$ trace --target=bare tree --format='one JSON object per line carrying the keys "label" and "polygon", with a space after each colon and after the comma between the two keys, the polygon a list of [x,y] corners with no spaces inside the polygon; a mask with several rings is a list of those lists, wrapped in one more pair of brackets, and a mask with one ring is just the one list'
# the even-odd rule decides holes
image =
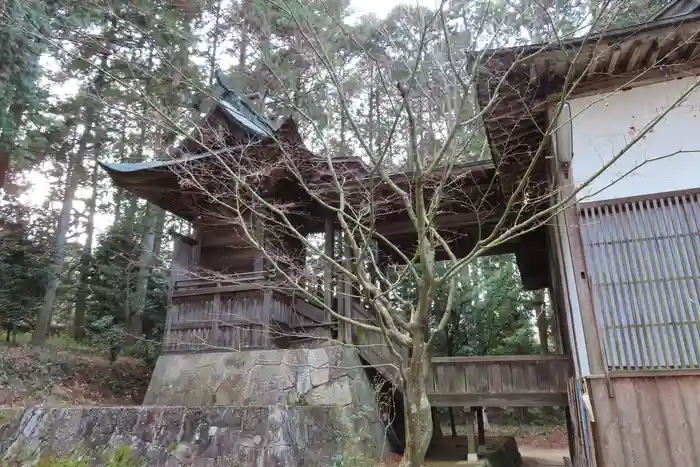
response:
{"label": "bare tree", "polygon": [[[384,373],[403,393],[406,445],[402,466],[422,466],[434,430],[426,382],[430,369],[430,349],[434,338],[442,333],[451,318],[457,275],[478,257],[502,250],[517,239],[543,228],[576,201],[576,196],[645,136],[666,115],[700,85],[692,86],[587,180],[579,181],[576,188],[564,190],[556,181],[548,184],[546,155],[566,101],[595,66],[596,45],[616,41],[600,33],[607,25],[596,25],[599,17],[571,29],[584,35],[573,43],[559,31],[554,20],[544,10],[536,29],[552,24],[549,45],[563,50],[569,63],[556,90],[557,100],[545,103],[553,110],[548,122],[537,128],[539,143],[528,147],[525,160],[502,155],[484,160],[490,149],[482,125],[495,107],[511,103],[529,109],[539,89],[528,73],[534,58],[547,47],[512,49],[507,59],[490,51],[505,24],[480,16],[460,17],[460,27],[446,14],[444,1],[435,11],[416,9],[410,18],[415,33],[409,46],[389,59],[365,47],[363,40],[331,12],[321,24],[302,1],[267,1],[293,27],[296,50],[319,77],[319,86],[333,91],[342,124],[340,134],[324,134],[294,98],[287,103],[300,121],[313,150],[306,147],[296,121],[290,118],[276,130],[253,139],[237,139],[215,127],[193,134],[162,112],[154,123],[189,138],[188,148],[208,157],[173,165],[180,182],[179,190],[201,199],[199,221],[234,229],[259,255],[255,270],[272,269],[281,279],[272,286],[296,292],[338,322],[338,340],[350,345],[382,344],[382,359],[394,369]],[[328,35],[329,29],[355,48],[355,56],[338,63]],[[438,289],[448,286],[448,300],[438,324],[430,326],[430,311]],[[365,64],[374,81],[368,93],[357,93],[351,84]],[[325,278],[321,287],[310,285],[307,257],[312,257]],[[620,90],[643,74],[657,62],[618,83]],[[279,78],[280,96],[297,96]],[[333,137],[341,142],[342,157],[326,142]],[[410,298],[399,292],[408,281],[416,292]],[[399,48],[391,34],[385,33],[385,48]],[[598,7],[600,18],[609,17],[608,3]],[[225,271],[212,270],[210,274],[237,279]],[[444,272],[435,267],[440,260],[449,262]],[[359,330],[379,337],[358,339]],[[520,164],[515,177],[508,177],[514,163]],[[271,80],[278,76],[270,63]],[[369,116],[362,103],[370,102]],[[505,134],[517,140],[523,135]]]}
{"label": "bare tree", "polygon": [[[322,36],[300,4],[271,2],[294,24],[305,45],[307,58],[335,91],[343,122],[342,144],[357,156],[336,158],[328,146],[313,152],[305,147],[295,122],[290,119],[271,135],[233,147],[221,139],[214,151],[211,140],[199,142],[211,152],[207,164],[179,166],[178,171],[182,186],[206,196],[208,204],[201,217],[236,229],[260,253],[266,266],[285,279],[276,286],[294,290],[339,322],[339,339],[351,344],[355,328],[378,334],[389,352],[387,360],[395,366],[394,382],[404,394],[406,445],[402,466],[422,466],[433,431],[427,387],[432,339],[444,330],[451,316],[457,274],[477,257],[488,254],[544,226],[576,201],[576,195],[638,142],[668,112],[684,100],[698,85],[692,87],[589,179],[568,192],[535,176],[546,165],[545,154],[558,127],[553,123],[539,129],[542,137],[508,191],[502,190],[501,169],[507,158],[492,166],[484,162],[469,162],[475,154],[489,152],[480,123],[539,50],[524,48],[501,67],[504,74],[488,77],[483,65],[493,58],[488,51],[465,54],[454,47],[457,35],[442,7],[419,17],[418,35],[410,62],[388,66],[362,45],[343,24],[328,15],[338,34],[345,34],[358,48],[361,59],[370,63],[377,85],[370,91],[387,106],[371,109],[369,118],[389,122],[383,139],[375,144],[376,130],[364,131],[365,112],[342,78],[347,70],[339,69]],[[550,121],[555,123],[565,101],[593,65],[595,46],[604,37],[589,35],[580,40],[568,58],[584,62],[583,68],[570,67]],[[312,257],[328,273],[320,294],[305,285],[306,263],[300,252]],[[463,31],[460,40],[469,37],[469,50],[486,50],[498,34],[498,29]],[[429,326],[430,309],[438,288],[448,285],[450,290],[444,313],[437,326]],[[490,82],[491,97],[479,109],[472,106],[478,82]],[[411,299],[401,295],[397,288],[409,280],[417,292]],[[408,171],[396,171],[397,159],[403,153]],[[439,273],[435,266],[441,259],[450,263],[445,273]],[[311,238],[310,233],[325,233],[326,246]],[[328,299],[329,287],[345,305],[340,306]],[[550,44],[562,46],[564,38],[555,35]],[[333,249],[330,238],[337,234],[341,244]],[[368,312],[369,320],[355,310],[356,305]],[[289,103],[303,119],[305,110]],[[468,223],[470,230],[459,230]]]}

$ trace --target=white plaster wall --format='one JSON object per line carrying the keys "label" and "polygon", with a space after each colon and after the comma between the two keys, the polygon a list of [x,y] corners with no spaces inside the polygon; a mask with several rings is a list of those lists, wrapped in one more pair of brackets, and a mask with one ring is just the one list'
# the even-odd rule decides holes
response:
{"label": "white plaster wall", "polygon": [[[602,200],[680,190],[700,187],[700,88],[698,88],[678,107],[673,109],[647,134],[591,184],[579,194],[578,199],[585,201]],[[572,163],[573,177],[578,186],[590,178],[617,154],[650,122],[676,101],[683,93],[698,83],[698,76],[647,85],[611,94],[577,98],[569,101],[573,120],[573,139],[574,157]],[[679,150],[694,151],[659,160],[651,161]],[[613,183],[617,179],[631,169],[632,173]]]}

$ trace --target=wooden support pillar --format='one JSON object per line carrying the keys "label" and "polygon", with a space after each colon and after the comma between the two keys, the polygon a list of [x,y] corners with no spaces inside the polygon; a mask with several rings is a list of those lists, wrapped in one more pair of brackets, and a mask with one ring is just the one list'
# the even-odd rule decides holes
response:
{"label": "wooden support pillar", "polygon": [[[210,334],[210,338],[209,338],[212,348],[217,348],[219,345],[219,322],[221,319],[221,293],[216,293],[213,297],[213,310],[211,326]],[[217,282],[217,286],[219,285]]]}
{"label": "wooden support pillar", "polygon": [[201,227],[195,227],[195,240],[196,242],[193,248],[192,262],[191,263],[195,268],[200,265],[201,253],[202,244],[203,236],[203,232]]}
{"label": "wooden support pillar", "polygon": [[[333,306],[333,275],[334,271],[331,262],[327,262],[324,266],[324,304],[331,309]],[[330,258],[334,258],[335,234],[333,222],[333,218],[327,217],[325,220],[325,233],[324,254]]]}
{"label": "wooden support pillar", "polygon": [[571,459],[576,459],[578,454],[576,451],[575,446],[574,429],[572,416],[569,405],[565,409],[565,417],[567,432],[567,436],[569,447],[569,453]]}
{"label": "wooden support pillar", "polygon": [[552,307],[551,327],[553,343],[554,343],[554,354],[563,354],[563,334],[560,322],[559,314],[560,310],[558,304],[554,299],[554,294],[551,287],[549,290],[550,303]]}
{"label": "wooden support pillar", "polygon": [[486,447],[486,439],[484,417],[484,407],[477,407],[476,410],[477,425],[478,445],[478,452],[483,452]]}
{"label": "wooden support pillar", "polygon": [[[250,221],[252,226],[253,234],[255,237],[256,241],[260,244],[262,248],[265,248],[265,243],[264,226],[261,218],[253,213],[251,213]],[[254,272],[262,272],[265,268],[265,259],[264,255],[262,251],[256,251],[253,267]]]}
{"label": "wooden support pillar", "polygon": [[[337,303],[337,310],[339,315],[350,317],[352,316],[352,303],[353,285],[349,279],[341,273],[338,273],[337,284],[338,288]],[[339,239],[342,246],[341,260],[343,265],[346,269],[351,270],[352,266],[351,249],[348,241],[343,234]],[[338,340],[343,343],[352,343],[352,326],[342,320],[338,320]]]}
{"label": "wooden support pillar", "polygon": [[271,312],[272,304],[272,289],[268,289],[264,291],[261,315],[260,317],[261,321],[261,345],[265,348],[270,348],[272,340],[270,333]]}
{"label": "wooden support pillar", "polygon": [[475,433],[474,418],[474,413],[471,407],[465,407],[468,449],[467,460],[470,461],[478,461],[478,449],[477,438]]}
{"label": "wooden support pillar", "polygon": [[[352,305],[353,285],[347,276],[342,278],[343,290],[342,296],[338,299],[343,301],[342,312],[345,317],[352,317]],[[343,238],[343,255],[344,267],[348,270],[352,270],[352,251],[349,242],[347,238]],[[352,344],[352,327],[347,323],[342,323],[342,333],[339,325],[339,337],[342,342],[348,344]]]}

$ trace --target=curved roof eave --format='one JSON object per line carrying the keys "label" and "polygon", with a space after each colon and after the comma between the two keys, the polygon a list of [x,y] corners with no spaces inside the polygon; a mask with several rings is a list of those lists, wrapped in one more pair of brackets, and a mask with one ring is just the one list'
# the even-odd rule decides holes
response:
{"label": "curved roof eave", "polygon": [[111,172],[124,173],[132,173],[142,171],[157,170],[166,168],[175,165],[203,159],[210,156],[210,153],[202,153],[204,154],[190,155],[175,159],[160,161],[147,161],[132,163],[100,162],[97,163],[109,173]]}

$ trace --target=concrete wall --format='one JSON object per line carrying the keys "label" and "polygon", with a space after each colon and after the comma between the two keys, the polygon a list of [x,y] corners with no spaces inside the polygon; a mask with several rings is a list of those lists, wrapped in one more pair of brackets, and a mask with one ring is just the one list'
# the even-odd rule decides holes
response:
{"label": "concrete wall", "polygon": [[[694,188],[700,187],[700,89],[695,89],[681,105],[673,109],[645,136],[580,194],[579,199],[585,196],[585,201],[603,200]],[[682,79],[642,86],[612,94],[598,95],[573,99],[569,102],[573,118],[573,133],[574,155],[572,166],[575,181],[579,185],[591,177],[640,133],[644,126],[667,109],[687,90],[698,83],[700,78],[690,77]],[[639,168],[635,168],[646,161],[665,156],[680,150],[691,152],[647,163]],[[620,181],[614,182],[629,171]]]}
{"label": "concrete wall", "polygon": [[371,416],[368,420],[352,406],[340,407],[302,406],[238,407],[144,407],[95,407],[0,409],[0,465],[29,465],[35,459],[59,459],[75,452],[87,453],[92,459],[92,465],[103,465],[118,447],[127,446],[142,464],[151,467],[197,466],[283,467],[330,466],[334,456],[341,456],[356,466],[372,465],[368,459],[380,457],[382,447],[372,435],[376,432]]}

